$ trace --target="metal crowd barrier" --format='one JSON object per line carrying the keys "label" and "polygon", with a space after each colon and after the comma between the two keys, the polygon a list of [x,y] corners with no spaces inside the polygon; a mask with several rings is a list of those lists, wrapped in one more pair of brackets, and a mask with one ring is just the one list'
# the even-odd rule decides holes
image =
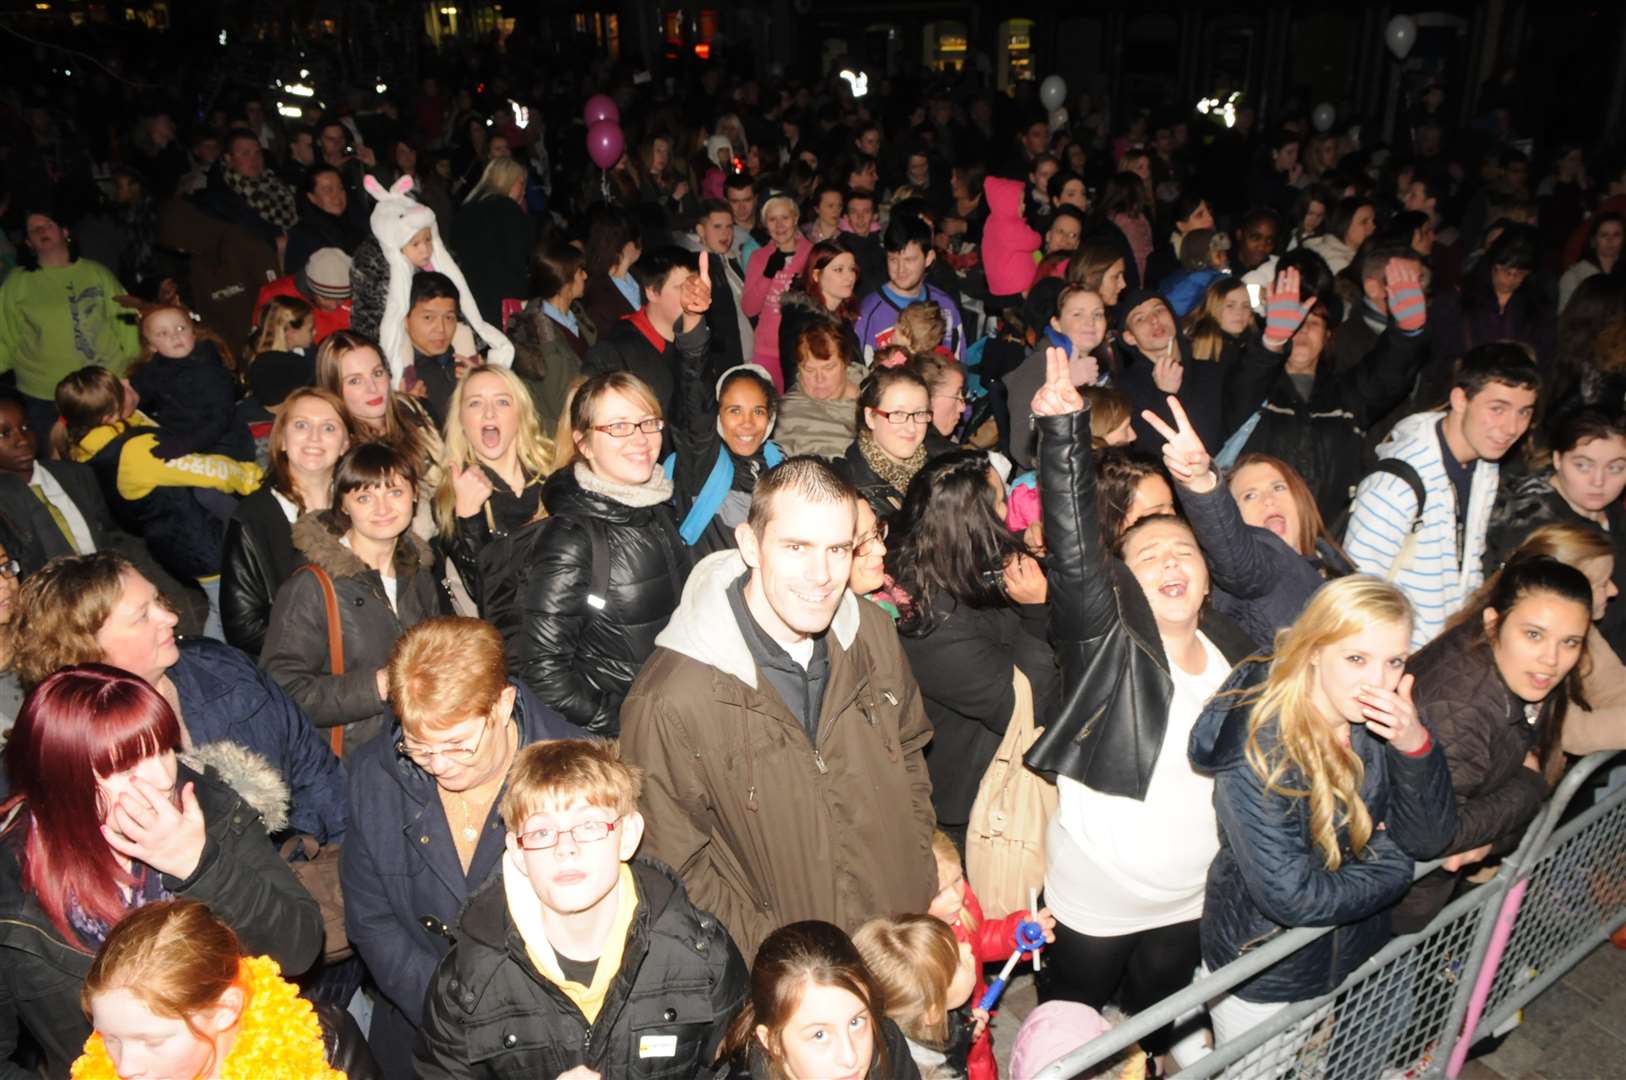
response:
{"label": "metal crowd barrier", "polygon": [[[1560,826],[1576,793],[1619,752],[1590,754],[1569,771],[1510,857],[1489,882],[1454,899],[1422,932],[1397,937],[1329,994],[1289,1005],[1245,1034],[1179,1071],[1180,1080],[1225,1077],[1240,1080],[1403,1080],[1458,1076],[1471,1044],[1490,1035],[1565,974],[1626,921],[1626,786]],[[1085,1075],[1160,1028],[1178,1021],[1336,928],[1295,928],[1079,1047],[1026,1080],[1062,1080]],[[1418,867],[1419,879],[1440,864],[1433,862]]]}

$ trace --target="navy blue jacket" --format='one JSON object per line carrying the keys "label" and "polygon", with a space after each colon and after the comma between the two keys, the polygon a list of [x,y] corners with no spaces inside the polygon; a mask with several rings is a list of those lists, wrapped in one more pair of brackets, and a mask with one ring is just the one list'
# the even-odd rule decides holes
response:
{"label": "navy blue jacket", "polygon": [[345,769],[299,706],[243,652],[212,639],[198,638],[179,641],[179,660],[166,672],[178,691],[184,724],[194,745],[224,740],[261,755],[289,785],[291,800],[289,823],[294,832],[306,833],[327,844],[344,840],[346,821]]}
{"label": "navy blue jacket", "polygon": [[[462,905],[496,869],[504,850],[505,830],[494,803],[465,876],[433,777],[394,751],[402,730],[396,720],[385,734],[366,743],[349,758],[349,813],[354,826],[340,856],[348,939],[362,956],[382,994],[377,999],[368,1041],[385,1076],[412,1078],[412,1054],[426,993],[437,964],[450,949]],[[537,741],[584,737],[584,732],[537,699],[521,681],[510,679],[517,692],[513,713],[521,747]]]}
{"label": "navy blue jacket", "polygon": [[[1244,689],[1264,680],[1268,667],[1248,662],[1235,670],[1193,728],[1188,755],[1195,770],[1215,775],[1214,802],[1220,830],[1220,850],[1209,868],[1201,930],[1203,960],[1213,971],[1295,926],[1333,926],[1337,928],[1232,991],[1243,1000],[1260,1003],[1300,1001],[1329,991],[1390,940],[1390,908],[1411,887],[1415,859],[1429,859],[1445,851],[1457,826],[1455,800],[1445,755],[1438,741],[1420,758],[1398,753],[1357,725],[1350,744],[1364,764],[1361,795],[1376,827],[1359,859],[1351,857],[1346,829],[1339,828],[1344,863],[1330,872],[1309,833],[1309,800],[1270,793],[1245,756],[1251,708],[1225,692]],[[1283,785],[1303,789],[1303,777],[1290,768]],[[1273,727],[1259,733],[1266,753],[1273,751]]]}

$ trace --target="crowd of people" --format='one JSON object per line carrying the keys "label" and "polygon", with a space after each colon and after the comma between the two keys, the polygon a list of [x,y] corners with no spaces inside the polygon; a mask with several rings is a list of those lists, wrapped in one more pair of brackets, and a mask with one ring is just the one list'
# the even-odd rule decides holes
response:
{"label": "crowd of people", "polygon": [[41,101],[14,116],[0,218],[15,238],[0,296],[0,724],[6,728],[0,848],[0,1077],[735,1078],[997,1080],[986,969],[1042,936],[1039,1006],[1019,1028],[1009,1069],[1018,1079],[1294,926],[1340,928],[1104,1064],[1093,1076],[1164,1076],[1341,981],[1398,933],[1418,930],[1511,850],[1577,755],[1626,748],[1626,162],[1563,143],[1526,156],[1501,105],[1456,131],[1429,92],[1387,144],[1290,113],[1266,133],[1245,101],[1231,125],[1077,97],[1058,116],[1031,99],[900,80],[857,98],[843,79],[643,81],[602,64],[582,86],[616,98],[627,151],[607,170],[583,163],[577,98],[521,103],[493,87],[363,98],[286,123],[250,93],[197,116],[144,101],[126,131],[85,132]]}

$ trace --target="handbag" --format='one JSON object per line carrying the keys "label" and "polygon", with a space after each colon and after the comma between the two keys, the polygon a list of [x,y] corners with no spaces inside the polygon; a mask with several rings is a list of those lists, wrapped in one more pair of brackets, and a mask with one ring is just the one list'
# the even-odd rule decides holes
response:
{"label": "handbag", "polygon": [[1043,887],[1045,871],[1045,832],[1058,798],[1056,785],[1026,767],[1022,758],[1044,729],[1035,726],[1032,686],[1018,667],[1012,670],[1015,702],[1007,729],[982,779],[970,813],[966,844],[966,874],[987,918],[996,919],[1029,908],[1031,891]]}
{"label": "handbag", "polygon": [[[302,834],[291,837],[281,845],[280,854],[289,864],[295,876],[319,904],[325,931],[323,962],[334,963],[348,958],[354,953],[347,936],[342,889],[339,872],[341,844],[322,845],[313,836]],[[341,624],[336,593],[330,576],[319,567],[307,564],[301,568],[315,577],[322,591],[325,605],[330,674],[341,676],[345,671]],[[335,756],[343,758],[343,726],[334,726],[330,732],[330,745]],[[304,859],[294,859],[295,854],[303,854]]]}

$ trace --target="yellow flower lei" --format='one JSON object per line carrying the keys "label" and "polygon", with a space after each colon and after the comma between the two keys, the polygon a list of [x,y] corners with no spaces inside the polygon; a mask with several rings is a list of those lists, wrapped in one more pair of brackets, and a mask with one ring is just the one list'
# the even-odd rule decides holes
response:
{"label": "yellow flower lei", "polygon": [[[345,1074],[330,1067],[325,1060],[325,1040],[312,1003],[298,997],[296,987],[281,978],[278,963],[267,957],[243,958],[240,978],[249,995],[235,1043],[218,1075],[223,1080],[345,1080]],[[99,1034],[92,1033],[81,1056],[72,1066],[71,1080],[118,1080],[118,1074]]]}

